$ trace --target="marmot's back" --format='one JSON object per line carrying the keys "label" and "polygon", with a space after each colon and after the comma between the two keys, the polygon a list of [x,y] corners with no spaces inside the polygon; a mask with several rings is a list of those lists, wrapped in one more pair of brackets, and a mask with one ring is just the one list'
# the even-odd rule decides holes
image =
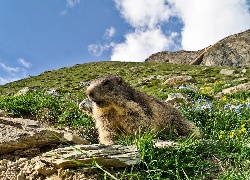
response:
{"label": "marmot's back", "polygon": [[115,75],[110,75],[98,79],[92,82],[86,91],[86,93],[89,99],[93,104],[93,116],[96,122],[96,128],[98,129],[101,143],[106,144],[114,144],[115,136],[120,135],[132,135],[136,132],[140,131],[143,132],[150,129],[154,131],[163,131],[168,134],[172,128],[178,135],[187,135],[192,133],[196,136],[200,136],[200,133],[193,123],[185,120],[178,109],[169,104],[149,96],[133,88],[120,77]]}

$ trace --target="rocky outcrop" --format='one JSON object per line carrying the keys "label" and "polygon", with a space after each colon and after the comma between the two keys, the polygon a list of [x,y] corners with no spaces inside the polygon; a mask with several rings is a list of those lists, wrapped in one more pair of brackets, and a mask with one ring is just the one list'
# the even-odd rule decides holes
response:
{"label": "rocky outcrop", "polygon": [[168,52],[166,51],[155,53],[145,60],[145,62],[164,62],[176,64],[206,65],[207,66],[235,66],[237,67],[242,66],[246,66],[250,65],[250,29],[244,32],[229,36],[206,48],[198,51],[186,51]]}
{"label": "rocky outcrop", "polygon": [[[0,160],[0,179],[18,179],[22,180],[29,179],[41,179],[39,180],[48,179],[91,179],[95,176],[93,171],[98,168],[93,168],[93,164],[96,164],[96,167],[118,168],[125,167],[140,163],[140,154],[135,146],[126,146],[118,145],[108,146],[97,144],[92,145],[83,145],[67,146],[49,151],[45,153],[40,156],[36,156],[31,158],[23,157],[18,157],[14,160],[4,159]],[[163,145],[168,146],[172,145],[170,141],[168,144],[163,142],[158,146],[162,147]],[[78,168],[78,170],[73,173],[68,173],[71,171],[70,168]]]}
{"label": "rocky outcrop", "polygon": [[[49,128],[44,127],[36,121],[27,119],[17,118],[13,119],[9,118],[0,117],[0,155],[3,154],[15,152],[15,151],[25,149],[31,149],[33,154],[33,148],[43,147],[44,146],[54,144],[59,144],[64,142],[68,142],[84,144],[88,144],[88,142],[82,138],[81,138],[76,135],[66,132],[56,130]],[[29,153],[28,151],[25,153]]]}
{"label": "rocky outcrop", "polygon": [[192,60],[196,58],[199,54],[203,52],[203,50],[195,51],[188,51],[180,50],[182,51],[172,52],[164,51],[153,54],[148,58],[144,61],[147,62],[164,62],[174,64],[188,64],[192,62]]}
{"label": "rocky outcrop", "polygon": [[[0,179],[16,179],[20,180],[31,179],[98,179],[93,171],[102,168],[100,167],[115,168],[125,167],[140,163],[140,153],[135,146],[128,146],[116,145],[108,146],[97,144],[87,145],[88,142],[82,138],[68,131],[56,130],[51,128],[47,128],[35,121],[29,119],[0,117]],[[71,168],[77,168],[77,171],[73,172]],[[164,142],[162,144],[166,146]]]}

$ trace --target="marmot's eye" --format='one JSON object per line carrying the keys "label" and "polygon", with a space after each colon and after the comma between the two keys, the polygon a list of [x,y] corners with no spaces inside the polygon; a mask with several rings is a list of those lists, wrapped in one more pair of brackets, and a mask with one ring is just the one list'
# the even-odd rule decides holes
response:
{"label": "marmot's eye", "polygon": [[110,83],[110,82],[111,81],[107,80],[102,84],[107,85],[111,84]]}

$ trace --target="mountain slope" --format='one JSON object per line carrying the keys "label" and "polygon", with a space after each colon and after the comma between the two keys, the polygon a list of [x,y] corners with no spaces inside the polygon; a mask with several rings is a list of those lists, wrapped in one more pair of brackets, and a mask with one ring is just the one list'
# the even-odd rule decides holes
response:
{"label": "mountain slope", "polygon": [[235,66],[237,67],[242,66],[246,66],[250,65],[250,28],[244,32],[229,36],[206,48],[198,51],[184,51],[170,52],[166,51],[160,52],[153,54],[144,61],[149,62],[166,62],[176,64],[191,64],[198,65],[200,64],[208,66]]}
{"label": "mountain slope", "polygon": [[[35,87],[42,89],[47,90],[51,88],[55,88],[61,92],[79,93],[84,94],[85,89],[90,81],[98,77],[110,74],[115,74],[119,75],[123,77],[131,84],[135,86],[144,91],[149,92],[153,94],[160,94],[159,90],[163,88],[167,89],[161,85],[167,78],[176,75],[187,75],[192,76],[196,78],[198,82],[209,82],[214,81],[217,79],[226,80],[230,80],[236,77],[226,77],[222,76],[219,72],[224,67],[210,67],[198,66],[184,65],[186,64],[179,65],[167,63],[156,63],[152,62],[148,63],[142,62],[134,63],[136,62],[116,62],[108,61],[106,62],[99,62],[82,64],[78,64],[74,66],[70,67],[65,67],[58,70],[47,71],[37,76],[32,76],[28,78],[13,82],[0,86],[0,95],[13,94],[17,92],[21,89],[25,87]],[[235,70],[235,73],[241,75],[242,68],[229,68]],[[244,76],[249,77],[250,71],[247,70]]]}

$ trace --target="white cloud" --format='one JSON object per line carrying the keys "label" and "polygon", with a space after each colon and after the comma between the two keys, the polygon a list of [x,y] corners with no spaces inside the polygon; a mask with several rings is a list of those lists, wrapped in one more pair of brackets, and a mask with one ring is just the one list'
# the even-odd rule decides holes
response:
{"label": "white cloud", "polygon": [[63,10],[61,10],[60,15],[61,16],[65,16],[69,14],[70,9],[74,7],[78,4],[80,4],[81,0],[67,0],[66,8]]}
{"label": "white cloud", "polygon": [[4,84],[18,80],[18,78],[9,78],[11,77],[4,78],[0,77],[0,85],[4,85]]}
{"label": "white cloud", "polygon": [[[32,64],[26,61],[22,58],[18,58],[17,60],[23,67],[20,66],[16,67],[11,67],[3,63],[0,63],[0,85],[8,83],[14,81],[24,78],[28,76],[27,71],[28,68],[31,68]],[[1,67],[4,70],[3,72],[1,69]]]}
{"label": "white cloud", "polygon": [[[124,35],[124,42],[116,43],[112,41],[112,45],[105,43],[104,45],[98,44],[93,44],[88,46],[89,52],[98,56],[102,55],[103,51],[111,49],[111,60],[119,61],[143,61],[153,53],[166,50],[178,50],[182,48],[185,50],[196,50],[204,48],[231,34],[235,34],[250,28],[250,17],[248,0],[188,0],[114,0],[116,7],[120,11],[121,17],[134,29]],[[180,21],[175,23],[183,26],[181,32],[174,32],[166,33],[167,29],[163,29],[171,17],[177,17]],[[112,37],[112,31],[108,29],[105,34]],[[183,47],[178,47],[179,43]]]}
{"label": "white cloud", "polygon": [[125,42],[118,44],[115,45],[111,56],[111,60],[114,61],[143,61],[153,53],[166,49],[170,48],[170,46],[174,45],[174,39],[179,35],[175,32],[171,33],[169,37],[167,37],[162,33],[161,29],[155,29],[151,30],[147,30],[145,31],[139,30],[134,31],[136,32],[126,34],[125,38]]}
{"label": "white cloud", "polygon": [[29,68],[33,65],[32,64],[26,61],[24,61],[26,60],[22,58],[18,58],[18,60],[25,68]]}
{"label": "white cloud", "polygon": [[146,28],[144,27],[150,28],[154,28],[161,23],[163,23],[167,21],[170,16],[174,14],[174,13],[170,7],[165,2],[165,0],[114,0],[116,4],[117,8],[120,12],[122,16],[129,24],[135,28]]}
{"label": "white cloud", "polygon": [[104,37],[108,39],[112,38],[114,35],[116,31],[117,30],[113,27],[111,27],[107,29],[106,30],[104,34]]}
{"label": "white cloud", "polygon": [[[92,44],[88,45],[88,50],[91,55],[98,57],[100,57],[104,51],[106,51],[115,46],[115,43],[113,42],[108,42],[110,43],[106,43],[103,45],[99,43],[95,44]],[[116,31],[117,30],[113,27],[111,27],[106,29],[103,36],[105,39],[109,39],[113,37]]]}
{"label": "white cloud", "polygon": [[196,50],[201,49],[214,43],[223,38],[232,34],[238,33],[247,29],[250,28],[250,14],[248,10],[249,6],[247,3],[247,0],[207,0],[188,0],[190,1],[182,0],[168,0],[175,5],[175,11],[178,11],[178,16],[183,20],[184,26],[182,30],[182,45],[185,50]]}
{"label": "white cloud", "polygon": [[67,9],[63,9],[65,10],[62,10],[60,14],[61,16],[65,16],[65,15],[69,14]]}
{"label": "white cloud", "polygon": [[13,68],[15,67],[10,67],[5,65],[4,63],[0,63],[0,67],[2,67],[5,71],[10,73],[11,72],[19,72],[19,68],[17,67]]}
{"label": "white cloud", "polygon": [[75,6],[76,5],[80,3],[80,0],[67,0],[67,7],[71,7],[70,8]]}
{"label": "white cloud", "polygon": [[113,61],[143,61],[147,58],[153,53],[169,49],[172,47],[177,48],[174,42],[175,42],[179,34],[175,32],[169,33],[168,37],[160,28],[162,24],[167,23],[170,17],[175,14],[175,10],[170,8],[172,7],[163,0],[114,0],[117,8],[120,12],[122,17],[134,28],[134,32],[130,32],[125,35],[125,41],[121,43],[115,45],[112,50],[111,59]]}
{"label": "white cloud", "polygon": [[89,51],[91,55],[98,57],[101,56],[104,51],[108,50],[116,45],[114,44],[116,43],[110,42],[112,43],[101,45],[100,43],[96,44],[92,44],[88,45],[88,51]]}

